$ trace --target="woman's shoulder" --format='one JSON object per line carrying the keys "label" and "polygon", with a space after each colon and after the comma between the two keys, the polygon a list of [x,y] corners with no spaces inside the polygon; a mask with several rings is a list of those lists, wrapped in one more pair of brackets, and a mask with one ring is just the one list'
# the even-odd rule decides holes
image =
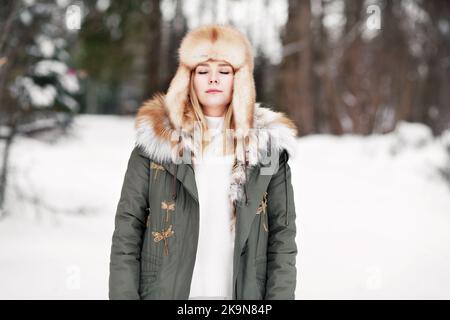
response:
{"label": "woman's shoulder", "polygon": [[135,143],[139,154],[157,162],[166,162],[171,160],[172,144],[171,139],[174,131],[169,119],[164,100],[164,94],[158,92],[150,99],[143,103],[143,105],[139,108],[135,119],[136,141]]}
{"label": "woman's shoulder", "polygon": [[281,111],[275,111],[273,106],[262,102],[255,105],[254,128],[257,129],[256,135],[257,134],[259,142],[259,149],[258,151],[260,155],[265,155],[274,153],[280,157],[280,159],[285,159],[286,156],[291,157],[295,156],[298,131],[297,127],[292,119],[287,116],[287,114]]}

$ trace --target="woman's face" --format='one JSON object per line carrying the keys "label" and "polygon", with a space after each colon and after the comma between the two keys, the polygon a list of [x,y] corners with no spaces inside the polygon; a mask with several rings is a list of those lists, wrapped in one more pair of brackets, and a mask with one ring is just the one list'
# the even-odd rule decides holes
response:
{"label": "woman's face", "polygon": [[210,116],[222,116],[230,103],[232,98],[233,88],[233,81],[234,75],[233,68],[228,63],[221,61],[207,61],[196,66],[194,78],[194,89],[202,107],[205,115]]}

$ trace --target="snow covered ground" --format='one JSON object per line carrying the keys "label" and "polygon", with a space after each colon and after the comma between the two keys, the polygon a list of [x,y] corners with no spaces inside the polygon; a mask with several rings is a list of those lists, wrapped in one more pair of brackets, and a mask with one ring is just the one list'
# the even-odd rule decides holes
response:
{"label": "snow covered ground", "polygon": [[[395,133],[367,137],[314,135],[299,139],[296,158],[291,160],[297,217],[298,273],[296,299],[435,299],[450,298],[450,187],[438,174],[437,167],[445,164],[447,156],[441,139],[432,139],[427,128],[421,125],[403,123]],[[73,136],[63,138],[54,145],[23,138],[19,139],[12,149],[12,170],[7,198],[8,217],[0,221],[0,299],[107,299],[110,245],[114,224],[114,216],[129,155],[133,147],[134,135],[132,117],[92,116],[77,117]]]}

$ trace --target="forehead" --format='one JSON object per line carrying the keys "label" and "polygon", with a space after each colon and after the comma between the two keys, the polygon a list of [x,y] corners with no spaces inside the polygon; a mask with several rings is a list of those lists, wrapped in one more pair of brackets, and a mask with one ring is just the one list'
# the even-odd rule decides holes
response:
{"label": "forehead", "polygon": [[207,67],[211,66],[216,65],[220,67],[230,67],[232,66],[228,63],[224,61],[208,61],[201,63],[196,66],[202,66]]}

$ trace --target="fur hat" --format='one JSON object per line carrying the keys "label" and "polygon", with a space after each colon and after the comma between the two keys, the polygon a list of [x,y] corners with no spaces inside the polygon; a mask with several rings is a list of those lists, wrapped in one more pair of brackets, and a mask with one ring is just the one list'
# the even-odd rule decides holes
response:
{"label": "fur hat", "polygon": [[216,24],[208,24],[193,29],[185,35],[178,50],[179,64],[177,71],[171,82],[164,101],[168,107],[170,120],[176,129],[181,129],[186,105],[188,101],[188,96],[191,72],[198,64],[211,59],[226,61],[234,68],[234,79],[232,100],[233,116],[237,143],[235,156],[238,162],[246,163],[246,152],[245,145],[250,140],[245,138],[248,134],[248,130],[253,127],[253,118],[256,95],[253,74],[254,67],[252,46],[246,36],[238,30],[230,25]]}

